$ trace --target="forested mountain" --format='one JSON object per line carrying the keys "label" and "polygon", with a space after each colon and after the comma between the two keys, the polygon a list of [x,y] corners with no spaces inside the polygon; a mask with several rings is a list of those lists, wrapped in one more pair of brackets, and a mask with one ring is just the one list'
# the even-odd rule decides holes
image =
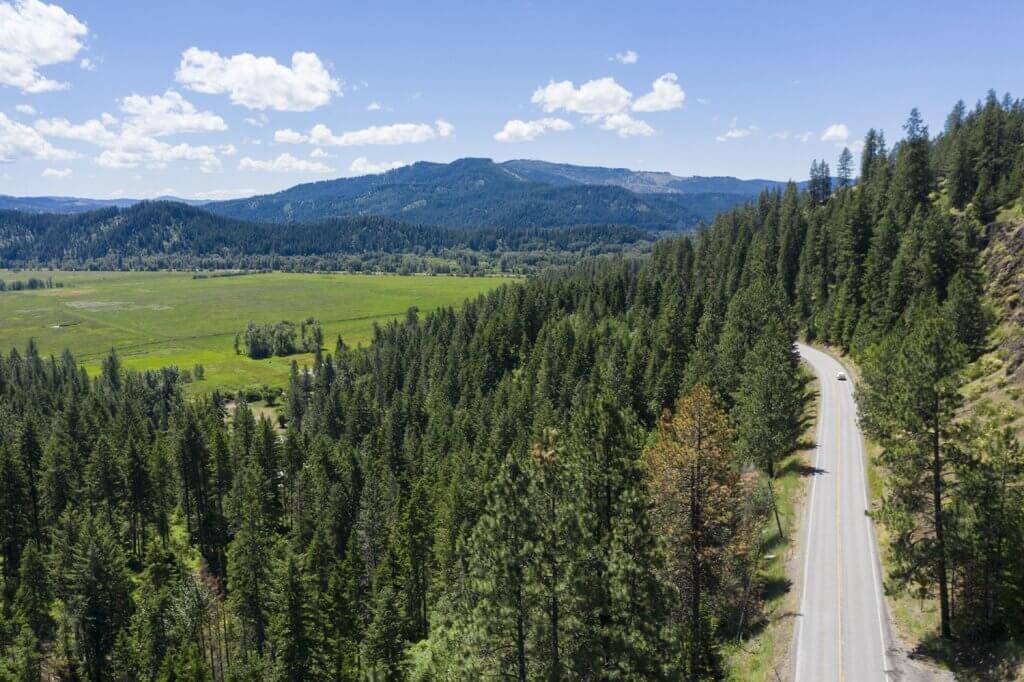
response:
{"label": "forested mountain", "polygon": [[283,222],[315,220],[333,216],[378,215],[414,222],[452,227],[550,227],[583,224],[625,224],[648,229],[679,230],[695,226],[698,222],[751,197],[755,192],[647,193],[639,194],[612,183],[570,182],[566,176],[551,172],[538,176],[536,164],[528,174],[520,161],[497,164],[488,159],[465,158],[446,164],[420,162],[379,175],[337,179],[300,185],[278,193],[208,204],[210,211],[237,218]]}
{"label": "forested mountain", "polygon": [[31,347],[0,360],[0,559],[3,571],[0,665],[25,680],[46,671],[95,679],[680,679],[723,678],[723,647],[764,625],[762,574],[777,463],[798,444],[806,389],[792,345],[798,333],[850,348],[865,365],[863,421],[880,443],[891,480],[879,517],[892,531],[893,586],[944,601],[943,631],[969,642],[1021,633],[1024,476],[1018,441],[998,425],[957,415],[964,364],[986,350],[989,324],[976,257],[983,240],[982,221],[1020,196],[1024,107],[992,98],[974,112],[961,111],[935,140],[913,112],[903,140],[890,149],[875,130],[866,138],[860,183],[835,189],[821,163],[807,192],[790,185],[719,217],[702,234],[663,240],[647,259],[598,258],[500,288],[462,306],[404,318],[377,329],[369,347],[321,352],[308,372],[295,365],[279,425],[217,395],[186,401],[173,370],[142,375],[124,372],[113,354],[93,380],[68,356],[45,360]]}
{"label": "forested mountain", "polygon": [[258,256],[287,259],[325,256],[379,254],[435,254],[458,249],[488,254],[531,251],[554,252],[599,252],[603,248],[615,249],[654,238],[638,228],[613,225],[570,226],[552,229],[532,228],[489,228],[466,230],[415,225],[375,216],[357,216],[306,223],[279,224],[251,222],[226,218],[203,209],[172,202],[145,202],[126,208],[112,208],[78,214],[38,214],[0,210],[0,268],[42,264],[60,267],[100,267],[120,269],[129,264],[145,266],[153,262],[175,262],[190,268],[218,260],[223,265],[235,267],[240,263],[259,262]]}

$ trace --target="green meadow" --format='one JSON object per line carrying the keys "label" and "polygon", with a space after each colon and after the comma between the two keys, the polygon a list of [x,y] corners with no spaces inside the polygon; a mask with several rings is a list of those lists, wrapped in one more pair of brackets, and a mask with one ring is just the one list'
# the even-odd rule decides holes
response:
{"label": "green meadow", "polygon": [[339,334],[350,347],[370,341],[374,324],[404,315],[413,305],[423,313],[441,306],[456,305],[504,283],[505,279],[382,275],[274,273],[195,279],[189,272],[98,272],[0,271],[0,278],[9,281],[51,277],[64,288],[0,293],[0,349],[22,348],[33,338],[43,354],[59,354],[67,347],[94,374],[111,348],[115,348],[126,367],[141,370],[173,365],[190,370],[196,363],[204,365],[205,380],[190,385],[196,391],[257,385],[284,386],[292,359],[308,364],[310,355],[254,360],[233,353],[234,334],[244,330],[248,322],[267,323],[286,319],[297,323],[310,315],[319,319],[324,327],[326,347],[331,351]]}

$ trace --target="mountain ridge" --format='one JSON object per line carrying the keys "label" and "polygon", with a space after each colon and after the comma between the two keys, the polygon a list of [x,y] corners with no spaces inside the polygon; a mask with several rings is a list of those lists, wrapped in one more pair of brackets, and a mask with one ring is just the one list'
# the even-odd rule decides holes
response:
{"label": "mountain ridge", "polygon": [[[782,189],[786,182],[758,179],[744,180],[730,176],[678,176],[665,172],[575,165],[525,159],[496,162],[488,158],[466,157],[449,163],[419,162],[381,174],[329,179],[295,185],[277,192],[224,201],[203,201],[166,197],[160,198],[203,207],[216,214],[239,219],[269,222],[308,222],[340,217],[376,215],[409,222],[459,228],[492,227],[506,228],[551,227],[585,224],[622,224],[653,230],[685,230],[755,196],[766,189]],[[0,195],[0,208],[39,213],[78,213],[112,206],[127,207],[141,202],[135,199],[93,199],[55,196],[17,197]]]}

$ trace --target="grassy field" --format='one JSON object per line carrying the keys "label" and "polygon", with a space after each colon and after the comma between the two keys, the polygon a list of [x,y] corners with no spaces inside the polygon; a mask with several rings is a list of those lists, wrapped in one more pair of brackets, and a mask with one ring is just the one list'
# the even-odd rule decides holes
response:
{"label": "grassy field", "polygon": [[308,316],[316,316],[324,326],[325,346],[332,351],[338,334],[351,346],[366,343],[371,338],[373,325],[404,314],[413,305],[422,313],[438,307],[457,304],[508,281],[503,279],[412,276],[274,273],[197,279],[184,272],[13,272],[0,270],[0,278],[9,281],[51,277],[64,288],[0,293],[0,349],[22,348],[33,338],[44,354],[59,354],[67,347],[94,373],[111,347],[115,348],[127,368],[150,369],[171,365],[190,369],[197,363],[204,365],[206,380],[191,385],[193,391],[267,384],[275,387],[285,384],[291,359],[309,363],[310,355],[299,355],[255,361],[233,353],[234,333],[244,330],[250,320],[262,323],[290,320],[297,323]]}

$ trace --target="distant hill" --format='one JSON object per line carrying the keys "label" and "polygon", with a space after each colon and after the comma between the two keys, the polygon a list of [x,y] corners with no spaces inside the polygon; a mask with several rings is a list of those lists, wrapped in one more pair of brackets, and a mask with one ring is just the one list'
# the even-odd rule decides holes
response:
{"label": "distant hill", "polygon": [[664,172],[638,171],[622,168],[612,168],[553,163],[534,160],[510,160],[499,165],[527,180],[557,185],[610,185],[622,187],[639,194],[730,194],[748,197],[755,196],[765,189],[784,189],[786,182],[760,179],[745,180],[729,176],[714,176],[710,177],[696,176],[683,177]]}
{"label": "distant hill", "polygon": [[626,224],[646,229],[678,230],[689,228],[757,195],[763,189],[783,186],[780,182],[729,178],[680,178],[669,174],[555,164],[537,161],[511,161],[498,164],[489,159],[465,158],[446,164],[421,162],[382,174],[304,184],[273,194],[207,204],[211,211],[230,217],[277,222],[300,221],[347,215],[380,215],[402,220],[452,227],[549,227],[582,224]]}
{"label": "distant hill", "polygon": [[[0,210],[14,210],[37,213],[78,213],[113,207],[127,207],[139,203],[143,200],[129,198],[113,199],[95,199],[57,196],[17,197],[6,195],[0,195]],[[194,205],[200,205],[206,202],[182,199],[176,197],[164,196],[156,200],[172,201]]]}

